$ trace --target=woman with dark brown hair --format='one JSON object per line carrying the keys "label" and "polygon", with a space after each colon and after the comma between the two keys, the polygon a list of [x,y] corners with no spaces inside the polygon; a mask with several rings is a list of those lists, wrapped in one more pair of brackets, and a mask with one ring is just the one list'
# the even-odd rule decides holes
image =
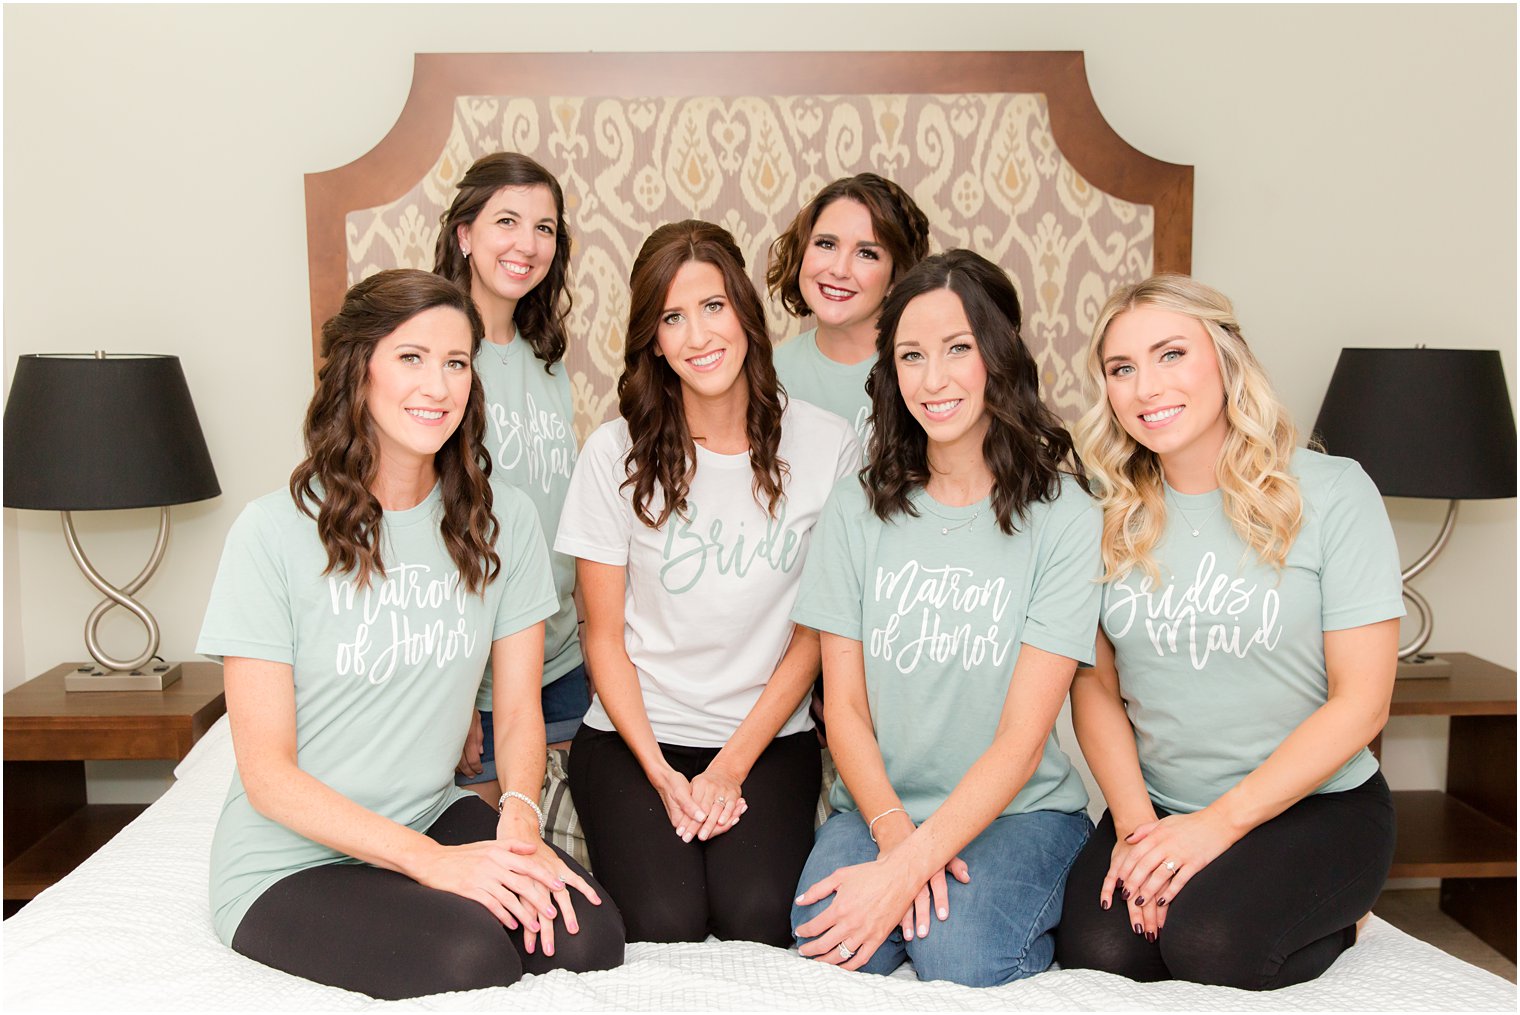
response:
{"label": "woman with dark brown hair", "polygon": [[702,941],[707,935],[787,946],[789,897],[808,852],[820,778],[820,753],[804,699],[819,664],[817,634],[788,620],[813,525],[835,480],[857,467],[858,445],[844,420],[797,399],[782,405],[761,305],[732,236],[708,222],[687,221],[660,227],[645,242],[633,265],[625,366],[618,388],[622,418],[601,426],[586,443],[567,498],[555,549],[576,556],[587,621],[586,650],[597,693],[570,755],[570,786],[598,876],[618,901],[633,941]]}
{"label": "woman with dark brown hair", "polygon": [[803,208],[771,247],[766,286],[794,317],[815,319],[816,325],[777,348],[774,359],[779,380],[788,393],[839,414],[854,426],[859,440],[866,441],[871,402],[864,383],[876,356],[876,323],[890,286],[928,254],[929,226],[926,216],[901,186],[874,173],[864,173],[830,182]]}
{"label": "woman with dark brown hair", "polygon": [[820,631],[830,746],[840,777],[830,793],[835,812],[822,826],[802,876],[793,916],[802,955],[848,968],[886,975],[910,958],[918,977],[989,987],[1041,972],[1051,963],[1066,873],[1091,831],[1082,782],[1052,731],[1077,665],[1092,663],[1097,619],[1100,515],[1071,456],[1071,438],[1039,397],[1037,363],[1020,336],[1021,308],[1014,286],[1002,269],[969,250],[953,250],[924,259],[901,279],[884,303],[870,388],[874,404],[868,468],[838,485],[820,522],[793,618]]}
{"label": "woman with dark brown hair", "polygon": [[[622,962],[623,934],[617,911],[569,856],[544,843],[537,800],[546,753],[538,690],[543,660],[543,621],[556,607],[544,541],[532,506],[520,492],[488,482],[490,463],[481,450],[484,397],[471,366],[483,336],[480,318],[466,293],[430,273],[394,269],[354,285],[322,334],[323,365],[305,424],[306,455],[286,489],[251,502],[229,532],[197,651],[222,658],[237,767],[211,846],[211,901],[217,934],[242,955],[297,975],[384,999],[512,983],[527,971],[606,969]],[[496,669],[497,736],[507,790],[495,810],[451,781],[488,656]]]}
{"label": "woman with dark brown hair", "polygon": [[[572,303],[566,282],[570,251],[562,190],[554,175],[527,155],[501,151],[478,159],[464,174],[453,202],[442,217],[433,270],[470,293],[486,328],[475,370],[485,393],[484,444],[493,462],[492,482],[520,489],[532,501],[548,539],[552,542],[577,456],[571,388],[562,358],[568,343],[564,322]],[[564,554],[550,553],[557,603],[546,623],[541,702],[549,746],[567,747],[590,703],[574,599],[575,561]],[[472,724],[456,779],[493,804],[499,796],[489,698],[493,676],[489,667],[480,692],[480,721]]]}

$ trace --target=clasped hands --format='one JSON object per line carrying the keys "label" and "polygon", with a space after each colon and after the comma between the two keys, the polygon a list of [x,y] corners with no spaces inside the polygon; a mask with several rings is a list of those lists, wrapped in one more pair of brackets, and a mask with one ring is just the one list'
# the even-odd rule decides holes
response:
{"label": "clasped hands", "polygon": [[1110,908],[1116,893],[1127,904],[1132,929],[1154,943],[1166,921],[1167,909],[1190,880],[1240,838],[1218,812],[1207,809],[1143,822],[1116,841],[1108,871],[1100,890],[1100,903],[1104,909]]}
{"label": "clasped hands", "polygon": [[688,781],[683,775],[667,765],[650,775],[651,783],[658,793],[677,836],[689,844],[693,838],[706,841],[734,827],[748,807],[742,796],[742,779],[722,765],[716,757],[704,771]]}
{"label": "clasped hands", "polygon": [[908,816],[900,812],[877,824],[878,858],[868,863],[844,867],[806,889],[795,901],[800,905],[809,905],[832,895],[834,899],[824,911],[796,928],[796,935],[807,940],[799,947],[800,954],[855,971],[866,963],[895,928],[900,928],[906,942],[931,934],[931,910],[941,923],[950,918],[947,874],[964,885],[970,882],[969,866],[957,856],[922,883],[911,877],[901,856],[893,851],[912,834],[916,826]]}

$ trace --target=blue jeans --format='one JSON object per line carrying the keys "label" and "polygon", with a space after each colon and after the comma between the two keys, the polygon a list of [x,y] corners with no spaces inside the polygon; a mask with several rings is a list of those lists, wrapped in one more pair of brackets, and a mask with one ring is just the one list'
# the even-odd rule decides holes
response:
{"label": "blue jeans", "polygon": [[[546,729],[546,743],[552,744],[572,740],[579,728],[590,703],[589,687],[583,663],[541,689],[541,703]],[[482,711],[481,716],[484,741],[481,756],[482,772],[475,776],[456,775],[456,784],[461,786],[496,781],[497,775],[494,754],[494,733],[493,712]]]}
{"label": "blue jeans", "polygon": [[[959,853],[970,869],[970,884],[963,884],[948,876],[949,918],[944,923],[931,913],[929,935],[906,942],[897,927],[860,969],[886,975],[910,958],[920,980],[946,980],[975,987],[1000,985],[1047,970],[1054,956],[1054,930],[1060,919],[1066,875],[1093,828],[1086,814],[1036,811],[999,817]],[[839,868],[873,861],[879,854],[858,811],[834,813],[819,830],[799,884],[798,894]],[[832,896],[807,906],[792,905],[793,930],[825,910],[832,901]]]}

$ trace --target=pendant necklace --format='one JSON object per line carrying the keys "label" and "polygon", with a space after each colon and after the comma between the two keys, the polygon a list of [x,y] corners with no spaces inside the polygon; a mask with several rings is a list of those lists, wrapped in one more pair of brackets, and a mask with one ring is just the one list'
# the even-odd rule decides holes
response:
{"label": "pendant necklace", "polygon": [[507,365],[510,353],[511,343],[497,343],[486,339],[482,344],[491,349],[503,366]]}
{"label": "pendant necklace", "polygon": [[1219,504],[1214,505],[1200,522],[1195,522],[1172,493],[1168,486],[1167,493],[1171,498],[1173,504],[1189,529],[1193,538],[1199,537],[1202,526],[1208,522],[1219,508]]}
{"label": "pendant necklace", "polygon": [[947,535],[951,532],[964,528],[968,528],[981,514],[980,507],[975,513],[965,520],[954,525],[942,526],[941,531],[941,535]]}

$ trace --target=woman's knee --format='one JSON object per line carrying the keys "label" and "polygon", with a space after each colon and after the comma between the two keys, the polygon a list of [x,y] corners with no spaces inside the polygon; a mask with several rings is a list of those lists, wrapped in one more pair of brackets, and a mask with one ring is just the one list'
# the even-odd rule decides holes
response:
{"label": "woman's knee", "polygon": [[1260,934],[1229,918],[1210,918],[1204,914],[1186,913],[1167,922],[1157,940],[1161,954],[1173,978],[1190,982],[1255,990],[1269,989],[1280,961],[1272,958],[1270,943]]}
{"label": "woman's knee", "polygon": [[576,899],[577,932],[571,935],[563,927],[562,921],[557,921],[553,967],[579,973],[616,968],[624,962],[626,932],[621,915],[613,903],[604,894],[602,906],[597,906],[584,899]]}
{"label": "woman's knee", "polygon": [[758,890],[745,893],[733,893],[721,903],[714,902],[710,920],[711,931],[720,940],[747,940],[784,948],[789,947],[793,942],[792,921],[793,901],[784,894],[785,888],[775,891]]}
{"label": "woman's knee", "polygon": [[509,986],[520,980],[524,972],[522,960],[502,926],[493,919],[489,925],[480,923],[449,937],[447,945],[440,948],[428,964],[431,970],[427,983],[418,982],[412,989],[399,993],[388,991],[388,996],[409,997],[452,991],[480,989],[495,986]]}
{"label": "woman's knee", "polygon": [[705,941],[708,933],[708,919],[706,907],[664,897],[658,891],[653,891],[622,911],[627,940],[638,942],[673,943]]}

